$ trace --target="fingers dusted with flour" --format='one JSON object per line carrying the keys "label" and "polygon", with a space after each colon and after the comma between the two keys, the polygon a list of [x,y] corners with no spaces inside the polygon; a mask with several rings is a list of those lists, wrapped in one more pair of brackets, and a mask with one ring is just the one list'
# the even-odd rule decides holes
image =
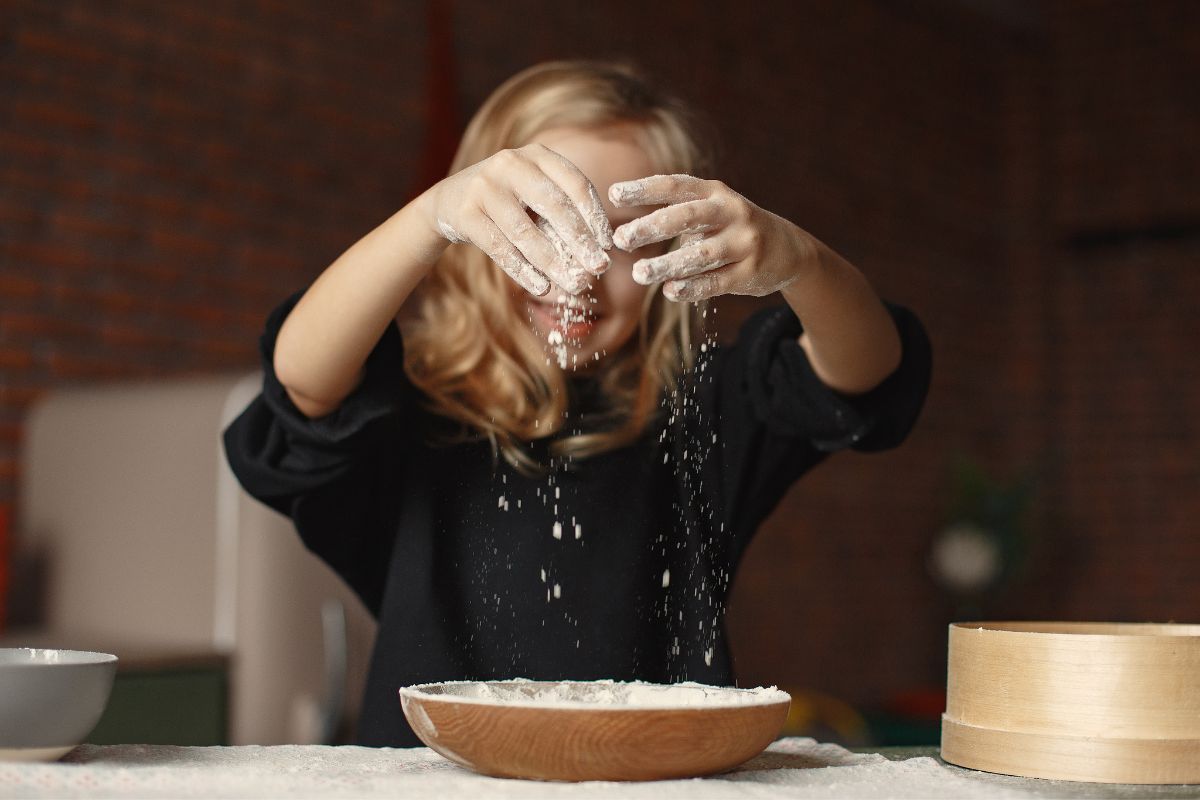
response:
{"label": "fingers dusted with flour", "polygon": [[648,244],[679,239],[679,247],[663,255],[634,262],[633,279],[645,285],[661,283],[667,299],[695,301],[723,294],[766,295],[784,288],[802,274],[806,261],[807,234],[786,220],[761,209],[720,181],[700,179],[689,175],[659,175],[612,185],[608,196],[616,206],[664,205],[659,209],[619,227],[614,234],[614,245],[629,252]]}
{"label": "fingers dusted with flour", "polygon": [[900,361],[900,343],[893,321],[863,275],[824,244],[793,223],[756,205],[721,182],[685,175],[658,175],[611,185],[608,196],[615,206],[663,206],[621,226],[614,233],[614,245],[629,252],[651,243],[676,240],[676,247],[665,254],[633,262],[632,278],[644,285],[661,284],[664,297],[676,301],[698,301],[726,294],[763,296],[779,291],[805,327],[799,341],[819,377],[833,388],[851,393],[866,391],[879,383]]}
{"label": "fingers dusted with flour", "polygon": [[469,243],[483,252],[516,283],[535,296],[546,296],[556,287],[573,296],[583,291],[608,265],[613,231],[592,182],[573,164],[543,145],[531,144],[515,149],[502,150],[438,182],[352,246],[322,273],[289,314],[275,343],[274,366],[294,405],[312,419],[333,412],[361,381],[366,359],[411,293],[444,254],[448,243]]}
{"label": "fingers dusted with flour", "polygon": [[613,247],[613,232],[601,199],[594,185],[573,163],[552,150],[538,144],[549,156],[541,162],[542,169],[548,177],[555,181],[571,199],[600,248],[600,257],[591,263],[585,262],[585,267],[596,274],[601,274],[608,267],[609,259],[605,252]]}
{"label": "fingers dusted with flour", "polygon": [[504,150],[441,181],[421,198],[434,228],[448,241],[471,243],[485,253],[514,280],[533,295],[545,295],[554,285],[573,295],[585,290],[593,277],[606,271],[610,259],[604,249],[612,247],[612,230],[594,186],[573,164],[543,145],[533,144],[521,148]]}

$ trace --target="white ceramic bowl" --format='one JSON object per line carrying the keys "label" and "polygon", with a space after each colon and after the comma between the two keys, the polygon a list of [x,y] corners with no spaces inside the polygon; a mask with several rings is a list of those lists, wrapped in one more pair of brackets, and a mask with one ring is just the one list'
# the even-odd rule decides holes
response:
{"label": "white ceramic bowl", "polygon": [[636,683],[515,681],[457,682],[421,685],[400,689],[403,710],[416,735],[430,747],[455,763],[484,774],[502,777],[573,781],[598,780],[620,781],[682,778],[724,772],[760,753],[778,734],[787,716],[791,696],[777,689],[741,689],[688,683],[668,685]]}
{"label": "white ceramic bowl", "polygon": [[1,648],[0,653],[0,761],[43,761],[56,760],[84,741],[99,720],[108,702],[117,665],[117,656],[103,653],[55,649],[20,648]]}

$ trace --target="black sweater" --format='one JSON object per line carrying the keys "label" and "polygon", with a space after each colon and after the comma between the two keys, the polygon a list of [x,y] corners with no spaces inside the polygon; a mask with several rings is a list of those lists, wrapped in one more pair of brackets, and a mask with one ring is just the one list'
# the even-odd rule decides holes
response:
{"label": "black sweater", "polygon": [[[801,325],[787,307],[765,310],[747,321],[733,347],[707,349],[674,398],[665,398],[661,415],[634,445],[527,477],[494,457],[487,441],[444,443],[454,425],[431,412],[404,373],[401,335],[391,326],[369,357],[363,383],[334,413],[311,421],[296,410],[272,371],[274,339],[294,300],[273,312],[262,340],[264,390],[225,433],[226,454],[241,484],[254,496],[292,518],[305,545],[329,564],[357,593],[380,622],[357,736],[362,745],[419,745],[403,717],[396,690],[414,683],[462,679],[603,679],[732,684],[733,678],[722,613],[733,575],[752,534],[795,480],[833,451],[849,447],[864,451],[893,447],[903,440],[922,407],[930,376],[930,345],[912,313],[890,306],[903,342],[903,361],[897,371],[869,394],[846,398],[818,380],[797,342]],[[590,380],[573,380],[570,431],[603,426],[603,399]],[[546,440],[538,440],[530,451],[546,463]]]}

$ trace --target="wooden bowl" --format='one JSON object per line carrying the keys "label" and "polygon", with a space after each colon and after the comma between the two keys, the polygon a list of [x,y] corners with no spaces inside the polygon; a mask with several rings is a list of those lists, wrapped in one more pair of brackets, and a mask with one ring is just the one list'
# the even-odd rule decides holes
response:
{"label": "wooden bowl", "polygon": [[626,781],[694,777],[728,770],[761,752],[779,733],[790,707],[790,695],[777,689],[737,689],[688,683],[669,685],[610,682],[542,682],[515,680],[488,682],[458,682],[417,685],[399,690],[403,711],[416,734],[428,746],[453,762],[483,774],[500,777],[571,781],[599,780]]}
{"label": "wooden bowl", "polygon": [[947,762],[975,769],[1021,776],[1093,782],[1155,784],[1200,783],[1200,625],[1045,622],[952,623],[949,634],[947,710],[943,716],[942,757]]}

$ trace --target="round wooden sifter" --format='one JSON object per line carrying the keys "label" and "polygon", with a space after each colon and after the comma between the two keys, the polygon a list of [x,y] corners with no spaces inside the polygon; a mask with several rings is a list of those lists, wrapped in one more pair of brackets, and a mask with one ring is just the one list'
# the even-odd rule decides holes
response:
{"label": "round wooden sifter", "polygon": [[941,752],[944,761],[964,767],[1019,776],[1091,782],[1153,784],[1200,783],[1200,625],[1050,622],[966,622],[949,626],[947,710],[943,716]]}

